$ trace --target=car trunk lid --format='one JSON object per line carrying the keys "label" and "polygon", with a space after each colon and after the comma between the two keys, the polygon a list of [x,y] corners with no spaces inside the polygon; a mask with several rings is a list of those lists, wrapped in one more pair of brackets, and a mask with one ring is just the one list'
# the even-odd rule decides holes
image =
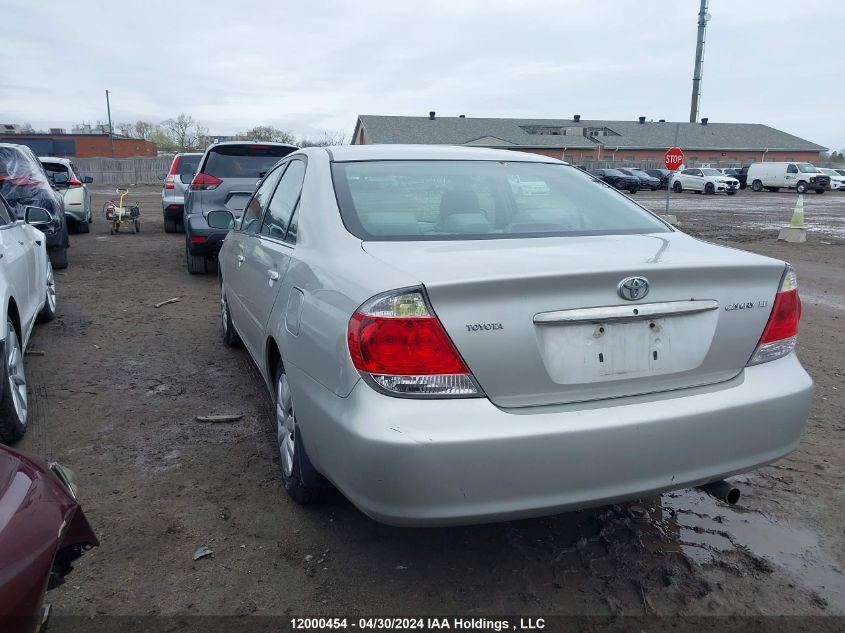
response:
{"label": "car trunk lid", "polygon": [[[747,363],[766,324],[785,265],[777,260],[703,243],[679,233],[652,235],[600,236],[436,242],[364,242],[366,252],[416,277],[424,285],[436,314],[490,400],[502,408],[575,402],[651,393],[720,382],[736,376]],[[629,276],[648,279],[649,293],[632,302],[622,298],[617,286]]]}

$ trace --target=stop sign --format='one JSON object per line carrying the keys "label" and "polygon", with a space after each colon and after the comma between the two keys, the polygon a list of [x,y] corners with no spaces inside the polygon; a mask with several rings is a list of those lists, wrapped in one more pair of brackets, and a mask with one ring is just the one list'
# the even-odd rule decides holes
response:
{"label": "stop sign", "polygon": [[664,157],[664,164],[667,169],[673,171],[679,168],[684,163],[684,155],[680,148],[674,147],[667,151]]}

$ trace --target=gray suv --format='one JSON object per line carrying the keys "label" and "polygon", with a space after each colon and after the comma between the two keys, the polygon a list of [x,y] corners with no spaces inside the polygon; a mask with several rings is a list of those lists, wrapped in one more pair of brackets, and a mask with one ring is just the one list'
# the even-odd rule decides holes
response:
{"label": "gray suv", "polygon": [[292,145],[279,143],[234,141],[215,144],[208,148],[202,157],[198,169],[185,193],[183,222],[186,236],[186,262],[190,274],[201,274],[207,271],[209,261],[214,261],[228,231],[210,228],[207,219],[208,211],[228,210],[237,218],[241,216],[258,183],[278,161],[298,148]]}
{"label": "gray suv", "polygon": [[164,221],[164,230],[168,233],[173,233],[177,231],[177,227],[182,224],[184,201],[185,194],[196,172],[203,153],[180,153],[175,155],[172,162],[161,192]]}

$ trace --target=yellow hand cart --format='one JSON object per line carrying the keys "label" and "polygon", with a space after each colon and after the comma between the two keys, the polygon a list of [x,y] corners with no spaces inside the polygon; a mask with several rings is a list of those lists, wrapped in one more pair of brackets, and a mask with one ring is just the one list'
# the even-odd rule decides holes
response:
{"label": "yellow hand cart", "polygon": [[133,233],[138,233],[140,230],[140,205],[136,204],[126,205],[124,201],[129,194],[129,190],[125,188],[118,188],[116,191],[120,198],[117,203],[113,200],[107,201],[104,205],[104,212],[106,219],[110,224],[110,234],[114,235],[120,231],[121,226],[125,223],[129,225]]}

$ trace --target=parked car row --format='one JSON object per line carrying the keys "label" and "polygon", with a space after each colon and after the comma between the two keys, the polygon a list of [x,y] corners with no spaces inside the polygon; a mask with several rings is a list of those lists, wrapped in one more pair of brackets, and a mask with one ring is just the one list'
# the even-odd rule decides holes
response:
{"label": "parked car row", "polygon": [[[44,603],[45,592],[63,583],[74,562],[86,550],[98,545],[98,541],[77,500],[77,490],[73,473],[59,464],[50,463],[0,445],[0,602],[0,621],[9,633],[27,633],[44,630],[49,616],[49,606]],[[1,182],[5,191],[11,193],[22,210],[22,216],[0,193],[0,361],[0,443],[16,442],[26,433],[30,419],[25,353],[35,325],[55,319],[57,305],[56,285],[48,247],[55,216],[41,204],[58,204],[46,186],[32,154],[0,145],[4,178]],[[26,163],[25,167],[10,165],[9,154]],[[64,216],[59,206],[58,217]]]}
{"label": "parked car row", "polygon": [[[219,261],[222,342],[247,348],[276,404],[274,413],[283,486],[297,503],[311,503],[333,485],[373,519],[400,525],[435,525],[493,521],[558,512],[716,480],[759,467],[793,450],[807,415],[813,385],[794,354],[800,308],[794,271],[784,262],[700,242],[681,233],[600,180],[638,189],[635,177],[611,169],[589,174],[550,158],[495,150],[376,145],[292,150],[269,170],[243,203],[203,200],[203,224],[222,235]],[[611,464],[599,473],[583,464]]]}

